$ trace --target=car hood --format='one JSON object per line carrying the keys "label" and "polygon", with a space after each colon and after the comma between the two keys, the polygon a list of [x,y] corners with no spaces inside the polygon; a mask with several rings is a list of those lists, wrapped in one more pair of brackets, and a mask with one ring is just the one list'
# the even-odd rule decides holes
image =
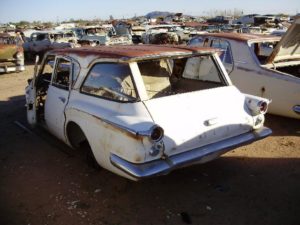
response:
{"label": "car hood", "polygon": [[14,58],[14,56],[16,53],[18,49],[19,48],[15,45],[1,44],[0,45],[0,60],[5,60]]}
{"label": "car hood", "polygon": [[269,57],[267,61],[269,63],[274,63],[286,60],[291,60],[300,59],[300,18],[297,18],[294,22],[289,28],[285,35],[281,38],[280,42],[278,43],[273,51]]}

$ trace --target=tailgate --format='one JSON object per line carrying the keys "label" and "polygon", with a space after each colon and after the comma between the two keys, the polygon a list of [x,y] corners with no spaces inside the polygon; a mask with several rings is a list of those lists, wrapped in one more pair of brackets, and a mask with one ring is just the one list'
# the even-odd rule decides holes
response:
{"label": "tailgate", "polygon": [[227,86],[218,88],[211,89],[181,94],[148,100],[144,102],[155,123],[164,128],[164,133],[165,155],[171,155],[229,138],[247,132],[252,129],[253,121],[251,116],[244,110],[245,105],[245,96],[239,92],[237,88],[233,86]]}

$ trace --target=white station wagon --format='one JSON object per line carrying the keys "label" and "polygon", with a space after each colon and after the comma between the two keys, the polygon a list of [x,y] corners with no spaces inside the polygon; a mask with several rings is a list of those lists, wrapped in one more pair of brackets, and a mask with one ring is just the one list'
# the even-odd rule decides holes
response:
{"label": "white station wagon", "polygon": [[74,149],[78,148],[84,144],[89,146],[98,164],[115,173],[133,180],[166,174],[177,168],[197,163],[201,163],[209,161],[232,149],[266,137],[271,134],[271,130],[263,126],[265,114],[269,103],[267,99],[243,94],[232,84],[218,56],[218,50],[210,48],[145,45],[139,46],[118,46],[86,48],[53,50],[45,55],[40,69],[36,68],[34,77],[26,89],[27,117],[30,125],[40,124],[45,126],[49,131]]}

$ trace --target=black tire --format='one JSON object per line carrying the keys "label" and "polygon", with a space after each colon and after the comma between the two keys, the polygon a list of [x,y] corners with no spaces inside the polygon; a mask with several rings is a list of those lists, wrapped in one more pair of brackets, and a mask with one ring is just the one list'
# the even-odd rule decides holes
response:
{"label": "black tire", "polygon": [[86,141],[83,141],[80,145],[80,149],[84,152],[85,156],[85,159],[89,167],[90,167],[96,170],[100,170],[101,168],[97,161],[96,160],[91,148],[88,142],[88,141],[84,140]]}

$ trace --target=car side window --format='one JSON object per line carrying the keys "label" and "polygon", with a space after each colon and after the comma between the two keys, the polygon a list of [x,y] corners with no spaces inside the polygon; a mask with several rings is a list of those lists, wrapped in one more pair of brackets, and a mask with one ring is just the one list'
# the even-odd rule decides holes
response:
{"label": "car side window", "polygon": [[80,72],[80,66],[77,62],[73,61],[72,77],[72,85],[74,84],[78,77]]}
{"label": "car side window", "polygon": [[80,92],[108,99],[123,102],[131,102],[136,100],[137,96],[136,92],[131,76],[131,71],[129,65],[125,63],[101,63],[94,65],[88,74],[86,79],[83,84]]}
{"label": "car side window", "polygon": [[191,39],[189,43],[190,46],[203,46],[204,43],[204,39],[201,37],[196,37],[198,38]]}
{"label": "car side window", "polygon": [[71,65],[72,65],[70,61],[64,58],[58,58],[56,62],[55,70],[54,75],[52,82],[53,86],[55,86],[61,89],[65,89],[68,90],[69,88],[70,83]]}
{"label": "car side window", "polygon": [[230,48],[230,44],[226,41],[221,40],[217,39],[213,39],[215,40],[212,40],[211,47],[222,49],[221,55],[219,56],[221,60],[223,63],[232,64],[232,53]]}
{"label": "car side window", "polygon": [[222,78],[222,76],[212,57],[210,56],[201,56],[197,57],[193,57],[188,59],[182,76],[184,78],[202,81],[207,82],[211,82],[221,84],[219,85],[224,84],[224,82]]}

